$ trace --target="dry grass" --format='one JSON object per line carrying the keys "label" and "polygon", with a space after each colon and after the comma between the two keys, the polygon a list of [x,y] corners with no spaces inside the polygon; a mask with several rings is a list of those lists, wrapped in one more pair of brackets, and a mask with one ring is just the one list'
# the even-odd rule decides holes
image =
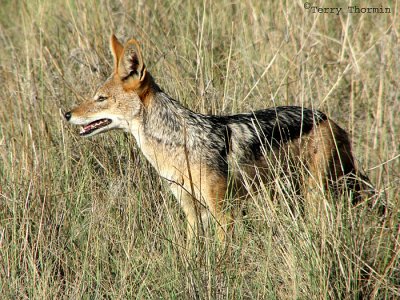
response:
{"label": "dry grass", "polygon": [[[6,298],[54,299],[59,298],[141,298],[322,299],[360,299],[361,295],[379,299],[392,299],[399,296],[400,268],[399,180],[400,176],[400,85],[399,1],[384,1],[392,10],[392,14],[312,14],[298,1],[205,1],[201,3],[190,1],[36,1],[3,1],[0,13],[0,85],[0,294]],[[137,149],[132,136],[115,132],[90,139],[79,139],[74,128],[66,125],[59,114],[93,93],[110,71],[111,58],[107,41],[112,31],[123,39],[134,36],[141,41],[148,68],[166,91],[192,109],[204,113],[227,114],[277,105],[298,104],[323,110],[351,133],[356,158],[393,209],[380,223],[378,214],[363,207],[349,209],[346,199],[335,202],[322,196],[311,205],[305,217],[294,216],[288,208],[296,200],[288,194],[273,204],[264,196],[267,190],[251,197],[249,204],[251,230],[241,223],[237,224],[229,258],[225,259],[211,237],[203,244],[202,257],[194,259],[182,248],[185,224],[178,205]],[[337,1],[324,6],[348,7]],[[358,6],[372,6],[367,0]]]}

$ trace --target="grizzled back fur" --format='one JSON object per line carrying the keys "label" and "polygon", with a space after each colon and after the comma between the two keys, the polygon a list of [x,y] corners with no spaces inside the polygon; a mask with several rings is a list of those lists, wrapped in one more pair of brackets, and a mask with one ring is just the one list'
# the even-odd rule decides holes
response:
{"label": "grizzled back fur", "polygon": [[[211,216],[217,220],[218,235],[222,241],[233,220],[233,214],[225,209],[227,199],[234,197],[241,198],[248,188],[256,188],[258,184],[268,185],[278,177],[289,178],[293,182],[297,192],[304,194],[313,187],[320,188],[337,193],[350,188],[357,194],[354,199],[358,199],[363,189],[363,178],[356,169],[349,139],[347,133],[323,113],[315,110],[294,106],[283,106],[228,116],[205,115],[191,111],[162,91],[146,68],[138,41],[131,39],[123,46],[113,34],[111,41],[111,48],[114,58],[114,70],[108,80],[99,88],[94,97],[64,115],[69,122],[82,126],[80,134],[87,137],[114,129],[121,129],[133,134],[139,147],[158,173],[169,183],[170,188],[185,212],[188,222],[188,240],[198,233],[199,220],[204,220]],[[231,193],[230,186],[236,191]]]}

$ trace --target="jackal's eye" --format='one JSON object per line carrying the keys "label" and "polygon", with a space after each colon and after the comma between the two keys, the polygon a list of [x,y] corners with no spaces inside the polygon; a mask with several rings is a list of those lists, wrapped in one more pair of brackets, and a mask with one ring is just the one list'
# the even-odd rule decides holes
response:
{"label": "jackal's eye", "polygon": [[98,96],[96,100],[94,101],[99,102],[105,101],[108,97],[104,96],[100,96],[99,97]]}

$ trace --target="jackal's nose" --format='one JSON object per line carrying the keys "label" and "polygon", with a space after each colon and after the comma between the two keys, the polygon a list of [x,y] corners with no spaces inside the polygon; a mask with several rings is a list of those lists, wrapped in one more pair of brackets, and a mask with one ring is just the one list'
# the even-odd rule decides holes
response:
{"label": "jackal's nose", "polygon": [[64,115],[64,116],[68,122],[71,118],[71,112],[66,112]]}

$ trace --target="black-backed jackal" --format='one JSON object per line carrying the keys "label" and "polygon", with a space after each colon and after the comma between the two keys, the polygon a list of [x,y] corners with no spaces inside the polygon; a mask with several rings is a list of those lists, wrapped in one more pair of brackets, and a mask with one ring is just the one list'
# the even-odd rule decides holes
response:
{"label": "black-backed jackal", "polygon": [[210,216],[216,219],[218,236],[222,241],[233,220],[231,211],[225,209],[228,198],[243,198],[244,190],[272,182],[276,179],[277,173],[290,178],[296,189],[303,193],[312,186],[319,185],[328,191],[338,193],[342,188],[353,190],[356,194],[361,188],[360,181],[354,178],[359,175],[356,169],[349,139],[345,131],[323,113],[315,110],[294,106],[278,107],[230,116],[203,115],[187,109],[163,92],[145,67],[138,42],[133,39],[122,45],[113,34],[111,40],[111,47],[114,58],[114,69],[112,75],[97,91],[94,97],[64,115],[71,124],[82,125],[80,135],[88,137],[114,129],[122,129],[133,134],[140,149],[160,175],[168,181],[171,190],[180,203],[187,218],[187,235],[188,242],[199,231],[199,220],[204,222]]}

